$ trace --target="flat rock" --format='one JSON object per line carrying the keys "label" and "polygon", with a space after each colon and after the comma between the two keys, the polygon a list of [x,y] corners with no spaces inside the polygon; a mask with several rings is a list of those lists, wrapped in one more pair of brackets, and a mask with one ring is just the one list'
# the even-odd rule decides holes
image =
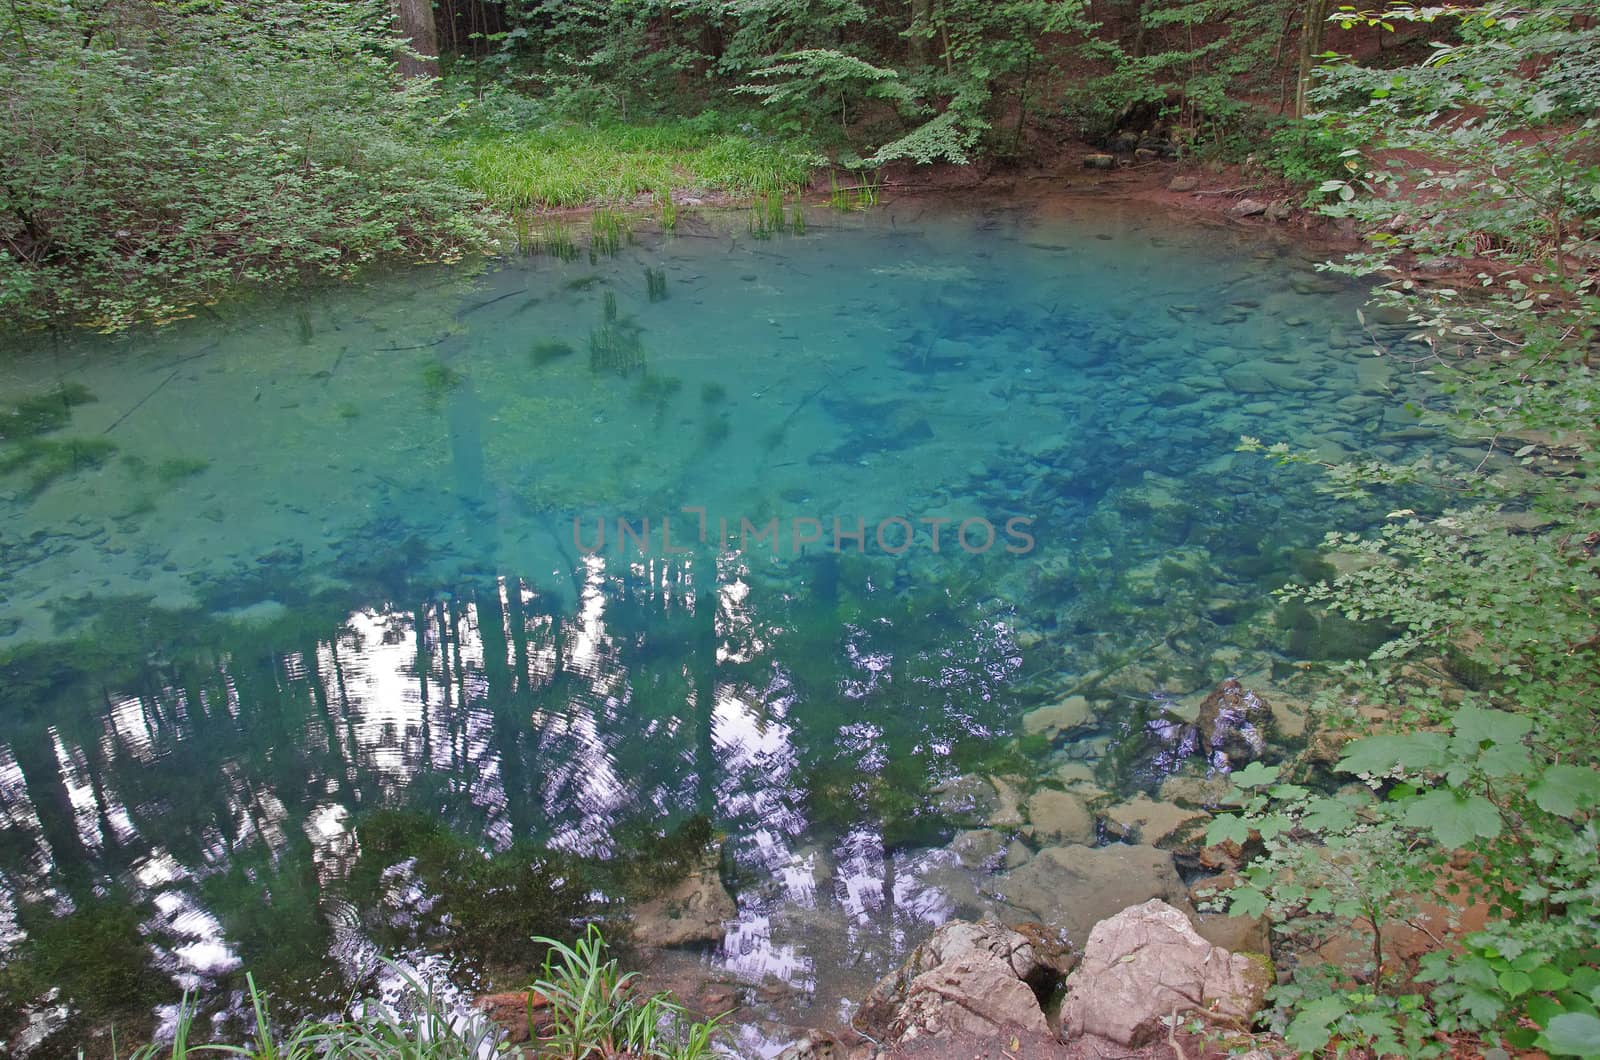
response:
{"label": "flat rock", "polygon": [[1165,841],[1177,837],[1191,825],[1209,819],[1209,813],[1184,807],[1171,802],[1158,802],[1142,794],[1131,800],[1112,806],[1104,814],[1122,833],[1152,846],[1162,846]]}
{"label": "flat rock", "polygon": [[1022,719],[1023,732],[1028,735],[1041,735],[1051,740],[1062,734],[1085,726],[1091,721],[1093,713],[1092,706],[1086,698],[1080,695],[1071,695],[1055,703],[1044,706],[1025,714]]}
{"label": "flat rock", "polygon": [[1264,213],[1269,209],[1268,204],[1249,198],[1239,200],[1227,209],[1228,215],[1235,217],[1246,217],[1259,215]]}
{"label": "flat rock", "polygon": [[1168,183],[1167,190],[1180,193],[1193,191],[1199,187],[1200,181],[1199,177],[1191,175],[1179,175],[1172,178]]}
{"label": "flat rock", "polygon": [[1041,789],[1033,794],[1027,802],[1026,811],[1036,840],[1046,843],[1091,843],[1095,832],[1093,818],[1079,798],[1067,792],[1051,789]]}

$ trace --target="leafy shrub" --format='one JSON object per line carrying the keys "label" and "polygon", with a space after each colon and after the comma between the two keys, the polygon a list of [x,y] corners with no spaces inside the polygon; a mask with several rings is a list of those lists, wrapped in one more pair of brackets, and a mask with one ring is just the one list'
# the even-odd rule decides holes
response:
{"label": "leafy shrub", "polygon": [[14,4],[0,18],[8,46],[0,60],[0,154],[7,158],[0,213],[0,313],[24,326],[84,320],[106,330],[182,316],[235,284],[278,282],[312,276],[342,276],[383,256],[450,259],[480,239],[467,197],[426,151],[425,86],[400,87],[393,69],[388,9],[380,0],[330,4],[306,0],[275,0],[255,5],[174,5],[134,0],[117,6]]}

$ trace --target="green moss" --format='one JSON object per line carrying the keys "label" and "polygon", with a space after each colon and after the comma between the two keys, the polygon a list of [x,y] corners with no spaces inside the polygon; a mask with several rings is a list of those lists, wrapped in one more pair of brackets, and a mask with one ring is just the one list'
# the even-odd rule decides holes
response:
{"label": "green moss", "polygon": [[28,936],[15,957],[0,972],[0,997],[23,1004],[55,988],[87,1013],[98,1017],[137,1013],[159,1000],[158,983],[147,971],[151,954],[140,929],[143,912],[124,895],[109,895],[103,898],[81,901],[75,911],[59,918],[42,906],[25,906],[18,916]]}
{"label": "green moss", "polygon": [[0,407],[0,442],[31,438],[64,427],[70,420],[72,408],[95,401],[95,396],[79,383],[69,383],[43,394],[32,396]]}
{"label": "green moss", "polygon": [[462,375],[441,361],[435,360],[423,365],[422,376],[425,389],[429,396],[436,398],[460,386],[464,379]]}
{"label": "green moss", "polygon": [[651,375],[645,375],[635,387],[635,398],[644,403],[666,403],[682,389],[682,380],[675,377]]}
{"label": "green moss", "polygon": [[542,366],[556,360],[571,356],[575,351],[574,347],[567,342],[556,340],[542,340],[534,343],[530,351],[531,359],[536,366]]}
{"label": "green moss", "polygon": [[705,422],[702,429],[702,442],[707,447],[713,447],[719,445],[731,435],[731,421],[727,415],[723,414],[708,418]]}
{"label": "green moss", "polygon": [[[426,934],[447,933],[455,946],[480,959],[502,963],[536,963],[529,940],[536,936],[570,936],[574,924],[597,913],[592,897],[598,881],[596,869],[580,859],[519,841],[502,853],[488,855],[454,833],[435,815],[411,812],[379,811],[361,823],[357,830],[361,854],[346,887],[358,906],[374,899],[387,885],[383,874],[394,865],[413,859],[413,873],[433,902],[418,929]],[[395,945],[411,941],[399,937],[380,941]]]}
{"label": "green moss", "polygon": [[173,457],[162,461],[156,468],[156,476],[162,483],[171,484],[198,475],[210,466],[210,460],[197,458]]}
{"label": "green moss", "polygon": [[60,440],[26,438],[11,451],[0,457],[0,475],[26,470],[29,478],[29,492],[39,494],[60,478],[80,471],[101,467],[117,449],[116,444],[104,438],[79,438]]}

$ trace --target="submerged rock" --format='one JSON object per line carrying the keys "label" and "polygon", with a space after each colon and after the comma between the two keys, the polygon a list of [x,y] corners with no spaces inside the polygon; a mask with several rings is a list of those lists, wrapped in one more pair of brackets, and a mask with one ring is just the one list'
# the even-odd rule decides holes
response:
{"label": "submerged rock", "polygon": [[1197,722],[1203,748],[1218,768],[1233,768],[1258,759],[1266,752],[1269,738],[1274,729],[1274,716],[1268,703],[1254,692],[1243,687],[1237,680],[1230,679],[1221,683],[1201,704]]}
{"label": "submerged rock", "polygon": [[1159,802],[1141,794],[1132,799],[1112,806],[1104,813],[1113,832],[1153,846],[1163,847],[1197,830],[1211,816],[1203,811],[1185,808],[1170,802]]}
{"label": "submerged rock", "polygon": [[1090,1037],[1128,1047],[1139,1047],[1167,1036],[1167,1019],[1198,1010],[1219,1021],[1245,1025],[1262,1006],[1267,986],[1273,981],[1271,965],[1264,957],[1235,954],[1207,942],[1194,931],[1186,914],[1157,899],[1127,909],[1096,925],[1090,935],[1081,965],[1067,980],[1067,993],[1062,1012],[1062,1028],[1069,1037]]}
{"label": "submerged rock", "polygon": [[474,1006],[504,1032],[504,1040],[510,1044],[519,1044],[530,1040],[537,1028],[548,1021],[549,1000],[540,993],[525,991],[513,991],[484,995],[475,999]]}
{"label": "submerged rock", "polygon": [[1268,204],[1249,198],[1240,200],[1227,209],[1227,213],[1234,217],[1248,217],[1263,214],[1269,209]]}
{"label": "submerged rock", "polygon": [[659,896],[641,904],[635,909],[632,930],[633,940],[640,945],[660,948],[701,944],[714,944],[723,942],[725,922],[738,917],[737,905],[721,880],[718,859],[713,857],[686,878]]}
{"label": "submerged rock", "polygon": [[1002,904],[1001,917],[1017,922],[1037,921],[1062,932],[1069,943],[1081,948],[1094,924],[1133,903],[1158,897],[1180,908],[1188,908],[1187,892],[1169,852],[1148,846],[1114,844],[1097,848],[1079,844],[1044,848],[1023,867],[995,879],[991,887]]}
{"label": "submerged rock", "polygon": [[1061,735],[1086,726],[1092,720],[1093,710],[1089,701],[1081,695],[1070,695],[1057,702],[1029,712],[1022,717],[1022,725],[1025,735],[1041,735],[1052,741]]}
{"label": "submerged rock", "polygon": [[1027,817],[1032,827],[1034,840],[1047,843],[1092,843],[1095,834],[1094,819],[1079,798],[1067,792],[1053,789],[1041,789],[1030,797],[1026,806]]}
{"label": "submerged rock", "polygon": [[939,928],[929,940],[915,949],[902,967],[879,982],[860,1006],[855,1022],[864,1031],[891,1042],[904,1043],[923,1038],[941,1039],[1001,1036],[1014,1028],[1033,1033],[1048,1033],[1048,1026],[1038,999],[1030,982],[1048,974],[1025,937],[989,916],[978,922],[954,921]]}

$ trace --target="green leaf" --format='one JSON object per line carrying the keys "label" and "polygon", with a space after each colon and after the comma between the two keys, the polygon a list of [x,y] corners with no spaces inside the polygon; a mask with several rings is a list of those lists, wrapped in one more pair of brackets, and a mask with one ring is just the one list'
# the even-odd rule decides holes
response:
{"label": "green leaf", "polygon": [[1231,916],[1252,918],[1264,915],[1268,909],[1268,899],[1265,893],[1252,886],[1240,885],[1227,892],[1230,902],[1228,909]]}
{"label": "green leaf", "polygon": [[1285,1031],[1285,1037],[1289,1044],[1305,1054],[1319,1051],[1330,1039],[1332,1026],[1348,1012],[1348,1003],[1341,994],[1313,999],[1302,1006]]}
{"label": "green leaf", "polygon": [[1600,1018],[1583,1013],[1567,1013],[1554,1017],[1544,1033],[1550,1052],[1588,1057],[1600,1055]]}
{"label": "green leaf", "polygon": [[1244,789],[1263,787],[1276,781],[1281,771],[1279,767],[1273,766],[1267,766],[1260,762],[1252,762],[1243,769],[1234,772],[1231,776],[1232,782],[1237,786]]}
{"label": "green leaf", "polygon": [[1528,973],[1514,970],[1509,970],[1499,974],[1497,981],[1501,989],[1512,998],[1519,997],[1533,987],[1533,979]]}
{"label": "green leaf", "polygon": [[1483,1026],[1488,1026],[1496,1020],[1504,1009],[1504,1003],[1500,994],[1475,986],[1469,986],[1462,991],[1461,1002],[1471,1016]]}
{"label": "green leaf", "polygon": [[1213,818],[1206,831],[1206,844],[1213,845],[1228,842],[1243,844],[1250,838],[1250,824],[1242,817],[1230,814]]}
{"label": "green leaf", "polygon": [[1456,736],[1474,745],[1480,745],[1486,742],[1503,744],[1519,742],[1532,729],[1532,720],[1526,716],[1503,711],[1464,706],[1457,711],[1453,725]]}
{"label": "green leaf", "polygon": [[1340,771],[1357,774],[1383,775],[1397,768],[1414,771],[1436,768],[1442,763],[1445,744],[1444,737],[1435,733],[1413,733],[1401,735],[1385,735],[1365,738],[1352,743],[1336,767]]}
{"label": "green leaf", "polygon": [[1406,810],[1404,822],[1415,827],[1429,829],[1443,846],[1452,849],[1464,846],[1475,838],[1494,838],[1500,834],[1502,823],[1498,809],[1482,796],[1461,794],[1448,788],[1437,788],[1411,801]]}
{"label": "green leaf", "polygon": [[1534,989],[1541,991],[1551,991],[1563,989],[1571,981],[1567,974],[1556,968],[1546,964],[1531,970],[1530,974],[1532,978]]}
{"label": "green leaf", "polygon": [[1555,765],[1547,768],[1539,778],[1528,787],[1529,794],[1541,809],[1558,816],[1571,817],[1580,809],[1600,803],[1600,772],[1587,767],[1568,765]]}
{"label": "green leaf", "polygon": [[1339,832],[1349,828],[1355,823],[1355,815],[1348,805],[1339,800],[1331,798],[1319,798],[1312,801],[1301,822],[1304,827],[1323,833]]}

